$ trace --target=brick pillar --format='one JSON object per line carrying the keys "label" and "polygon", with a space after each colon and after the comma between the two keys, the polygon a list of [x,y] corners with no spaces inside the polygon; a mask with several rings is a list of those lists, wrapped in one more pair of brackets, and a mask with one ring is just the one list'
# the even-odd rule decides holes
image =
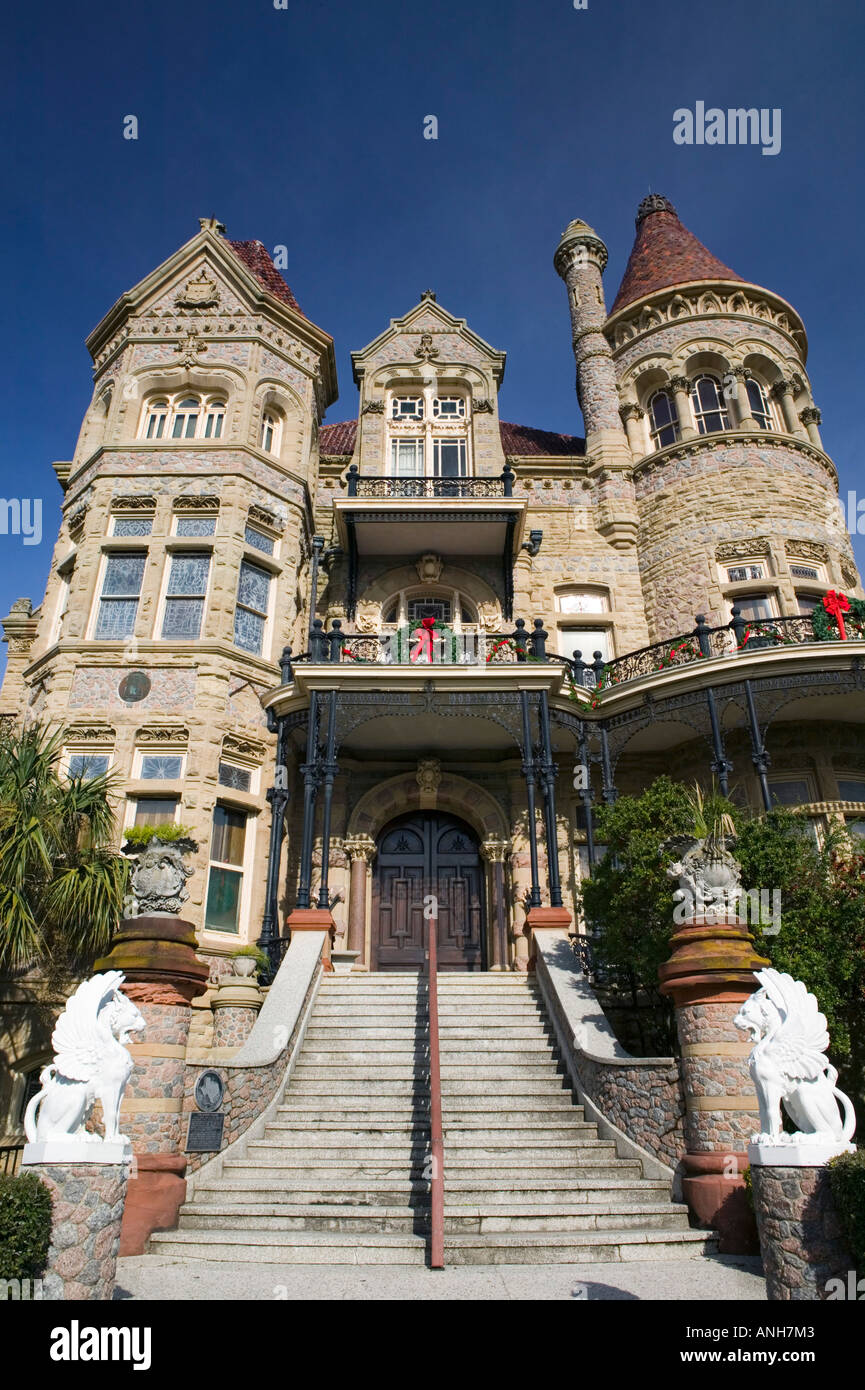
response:
{"label": "brick pillar", "polygon": [[758,986],[753,972],[769,963],[756,955],[753,939],[743,924],[728,925],[697,917],[681,926],[672,937],[672,956],[659,970],[660,992],[673,997],[681,1054],[681,1071],[686,1103],[683,1195],[698,1223],[719,1230],[721,1253],[747,1253],[756,1249],[756,1230],[745,1198],[743,1172],[748,1165],[747,1146],[758,1122],[757,1101],[747,1064],[751,1046],[732,1022],[741,1004]]}
{"label": "brick pillar", "polygon": [[121,1233],[120,1255],[143,1253],[152,1231],[172,1228],[185,1195],[186,1156],[183,1152],[182,1112],[186,1050],[191,1016],[191,999],[206,990],[208,968],[195,957],[196,938],[194,926],[170,914],[154,914],[122,921],[106,957],[96,962],[95,970],[121,969],[125,974],[124,993],[136,1003],[146,1022],[145,1041],[129,1046],[136,1064],[121,1107],[121,1127],[132,1141],[134,1160]]}

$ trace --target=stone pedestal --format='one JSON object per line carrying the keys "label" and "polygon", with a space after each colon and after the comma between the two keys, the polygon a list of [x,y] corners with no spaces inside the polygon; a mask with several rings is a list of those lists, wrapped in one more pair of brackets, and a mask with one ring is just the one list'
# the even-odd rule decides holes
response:
{"label": "stone pedestal", "polygon": [[551,930],[566,933],[571,929],[572,919],[570,912],[565,907],[533,907],[528,910],[524,931],[529,943],[528,969],[534,971],[536,959],[536,948],[534,938],[535,931]]}
{"label": "stone pedestal", "polygon": [[327,933],[325,944],[322,954],[322,967],[325,972],[333,972],[331,952],[336,932],[336,924],[329,909],[307,908],[309,909],[295,908],[286,919],[286,924],[292,934],[302,931],[323,931]]}
{"label": "stone pedestal", "polygon": [[[856,1277],[848,1278],[855,1266],[843,1237],[829,1186],[829,1176],[825,1165],[757,1163],[753,1145],[751,1170],[755,1211],[769,1301],[814,1301],[846,1297],[851,1281],[855,1292]],[[840,1284],[829,1286],[830,1280],[841,1280]]]}
{"label": "stone pedestal", "polygon": [[747,1065],[751,1047],[732,1022],[741,1004],[758,987],[753,973],[769,963],[755,954],[753,940],[744,924],[727,925],[704,917],[685,922],[673,935],[671,959],[659,969],[660,991],[673,997],[681,1054],[681,1072],[686,1102],[683,1194],[698,1225],[718,1229],[721,1253],[751,1253],[757,1250],[756,1230],[744,1189],[743,1173],[748,1164],[747,1145],[758,1123],[757,1100]]}
{"label": "stone pedestal", "polygon": [[23,1163],[22,1169],[39,1177],[51,1190],[53,1201],[52,1232],[45,1274],[42,1278],[42,1300],[111,1300],[114,1292],[116,1267],[130,1162],[101,1162],[51,1161],[50,1154],[54,1144],[27,1145],[30,1150],[45,1150],[46,1161]]}
{"label": "stone pedestal", "polygon": [[255,978],[230,975],[222,977],[212,1003],[214,1018],[213,1047],[218,1048],[241,1047],[251,1032],[263,1001],[263,996]]}
{"label": "stone pedestal", "polygon": [[136,1162],[126,1201],[120,1254],[143,1254],[148,1237],[155,1229],[172,1229],[186,1192],[182,1121],[186,1049],[191,1016],[190,1000],[207,988],[208,967],[195,958],[196,937],[193,925],[170,914],[152,914],[122,921],[106,957],[96,962],[96,971],[119,969],[125,973],[124,993],[135,1002],[146,1021],[145,1042],[131,1044],[129,1050],[136,1063],[121,1108],[121,1129],[131,1138]]}

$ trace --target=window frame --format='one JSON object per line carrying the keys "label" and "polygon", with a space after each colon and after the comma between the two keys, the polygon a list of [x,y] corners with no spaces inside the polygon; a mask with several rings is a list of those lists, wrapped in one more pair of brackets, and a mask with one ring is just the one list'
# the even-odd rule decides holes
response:
{"label": "window frame", "polygon": [[[257,817],[254,811],[246,806],[232,803],[230,798],[220,797],[214,804],[210,819],[210,832],[208,842],[207,874],[203,908],[203,930],[212,934],[217,938],[236,937],[241,939],[244,935],[244,929],[250,919],[250,911],[255,843],[255,824]],[[234,930],[211,926],[208,922],[208,908],[210,892],[211,870],[215,867],[230,873],[239,873],[241,882],[237,898],[237,922]],[[213,859],[213,842],[216,811],[219,810],[244,816],[244,843],[240,864]]]}
{"label": "window frame", "polygon": [[[706,370],[697,373],[692,379],[689,397],[695,425],[699,434],[703,436],[714,433],[729,431],[731,427],[729,410],[723,392],[723,383],[713,372]],[[704,381],[712,382],[715,389],[717,405],[705,408],[700,400],[699,385]],[[721,421],[720,425],[709,428],[706,423],[706,418],[713,415],[718,415]]]}
{"label": "window frame", "polygon": [[[196,441],[211,444],[224,444],[229,407],[228,394],[223,390],[208,391],[192,387],[182,391],[154,393],[144,399],[137,441],[147,444],[176,444]],[[183,405],[194,400],[197,404],[194,428],[190,434],[187,418],[193,412]],[[218,434],[207,433],[208,422],[218,412],[221,423]],[[150,433],[151,420],[161,419],[162,428]],[[176,422],[182,418],[181,434],[175,434]],[[163,406],[164,410],[157,414],[158,408]]]}
{"label": "window frame", "polygon": [[[92,616],[88,631],[88,640],[101,641],[126,642],[134,637],[140,611],[141,597],[144,586],[150,554],[150,550],[146,547],[142,549],[136,546],[128,549],[102,549]],[[143,556],[144,560],[137,594],[120,595],[116,594],[105,596],[104,591],[109,569],[112,561],[132,556]],[[132,602],[134,596],[136,607],[130,630],[123,634],[99,635],[99,627],[103,603]]]}
{"label": "window frame", "polygon": [[[679,419],[678,408],[674,393],[666,387],[662,386],[651,393],[646,403],[646,407],[648,416],[650,437],[656,451],[680,442],[682,423]],[[654,404],[659,397],[663,397],[667,402],[670,412],[670,419],[667,423],[658,424],[655,419]],[[666,430],[671,430],[673,437],[662,442],[660,436]]]}
{"label": "window frame", "polygon": [[[235,604],[232,622],[232,643],[238,650],[251,656],[266,660],[270,649],[274,591],[276,575],[271,567],[264,564],[259,564],[244,555],[241,559],[235,593]],[[267,607],[265,611],[252,608],[249,604],[240,603],[240,589],[243,566],[255,569],[268,577]],[[239,609],[263,618],[261,644],[260,650],[256,652],[236,641],[237,614]]]}
{"label": "window frame", "polygon": [[[166,547],[162,591],[159,605],[157,629],[159,641],[180,643],[199,642],[205,629],[208,609],[208,603],[213,570],[213,547],[190,546]],[[207,574],[203,593],[199,595],[185,594],[172,594],[170,588],[175,558],[207,557]],[[165,622],[169,604],[172,600],[183,601],[197,600],[201,602],[201,616],[197,635],[193,636],[188,635],[172,636],[165,633]]]}

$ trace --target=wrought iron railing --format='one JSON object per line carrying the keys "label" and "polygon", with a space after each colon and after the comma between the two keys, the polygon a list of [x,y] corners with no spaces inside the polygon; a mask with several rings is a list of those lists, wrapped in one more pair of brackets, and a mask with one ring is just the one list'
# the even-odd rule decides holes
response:
{"label": "wrought iron railing", "polygon": [[21,1141],[20,1143],[0,1146],[0,1174],[13,1175],[19,1171],[24,1145]]}
{"label": "wrought iron railing", "polygon": [[349,469],[347,477],[347,495],[351,498],[389,499],[436,499],[459,498],[481,499],[488,498],[512,498],[514,474],[507,464],[499,477],[452,477],[430,476],[388,477],[377,476],[361,477],[354,463]]}
{"label": "wrought iron railing", "polygon": [[[567,667],[572,685],[599,691],[673,668],[692,664],[706,659],[772,647],[820,644],[810,616],[746,620],[735,606],[731,622],[710,628],[703,615],[697,615],[695,629],[605,662],[600,652],[589,653],[576,649],[570,658],[547,651],[548,634],[541,619],[536,619],[530,632],[519,618],[512,633],[489,634],[482,631],[462,633],[438,629],[422,636],[418,624],[382,633],[343,632],[341,620],[334,619],[328,632],[317,618],[309,635],[309,650],[296,657],[288,647],[281,657],[282,682],[288,685],[294,678],[294,667],[301,662],[388,665],[510,665],[523,662],[559,663]],[[853,641],[865,641],[865,635],[851,625],[846,638]]]}
{"label": "wrought iron railing", "polygon": [[437,976],[437,919],[434,915],[429,921],[426,960],[428,983],[429,1056],[431,1164],[430,1185],[431,1204],[430,1227],[430,1266],[434,1269],[444,1268],[444,1158]]}

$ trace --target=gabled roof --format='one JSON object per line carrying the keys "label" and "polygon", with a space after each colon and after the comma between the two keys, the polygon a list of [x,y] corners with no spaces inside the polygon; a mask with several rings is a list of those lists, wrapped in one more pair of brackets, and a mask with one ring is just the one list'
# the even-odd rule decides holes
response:
{"label": "gabled roof", "polygon": [[[550,457],[582,455],[586,452],[584,438],[546,431],[522,425],[500,422],[500,433],[503,451],[509,457]],[[357,419],[322,426],[319,438],[320,455],[332,457],[349,457],[354,453],[357,431]]]}
{"label": "gabled roof", "polygon": [[440,325],[436,331],[444,331],[458,334],[476,351],[492,363],[494,379],[500,383],[504,376],[506,353],[495,349],[468,326],[466,319],[456,317],[437,302],[435,293],[430,289],[423,293],[419,302],[403,316],[391,319],[388,327],[362,349],[351,353],[355,383],[359,386],[365,361],[379,353],[388,341],[406,334],[430,331],[432,321]]}
{"label": "gabled roof", "polygon": [[624,307],[663,288],[694,282],[718,280],[746,283],[742,277],[718,260],[680,221],[673,205],[663,195],[651,194],[640,203],[636,220],[636,237],[618,293],[610,311],[611,316]]}
{"label": "gabled roof", "polygon": [[265,246],[259,240],[245,241],[236,241],[225,239],[227,243],[242,262],[255,276],[263,288],[298,312],[303,314],[291,289],[275,266]]}

